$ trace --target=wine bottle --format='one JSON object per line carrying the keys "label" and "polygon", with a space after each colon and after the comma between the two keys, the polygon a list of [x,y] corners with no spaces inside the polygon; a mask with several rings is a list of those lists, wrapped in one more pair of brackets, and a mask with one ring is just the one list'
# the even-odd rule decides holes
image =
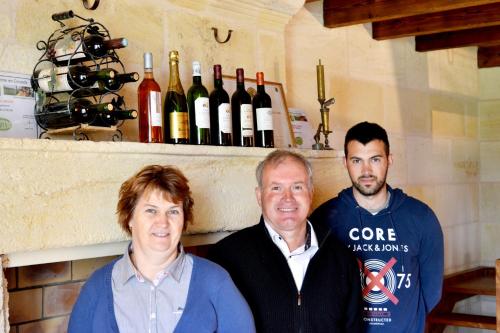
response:
{"label": "wine bottle", "polygon": [[101,87],[102,86],[104,86],[104,91],[114,91],[119,90],[122,86],[123,84],[131,82],[137,82],[139,78],[139,74],[136,72],[132,72],[130,73],[117,74],[112,78],[111,78],[101,81],[102,83]]}
{"label": "wine bottle", "polygon": [[42,128],[49,129],[55,129],[76,126],[83,123],[92,124],[99,113],[113,111],[114,107],[112,103],[105,103],[95,104],[91,101],[83,98],[77,98],[62,102],[49,103],[43,106],[41,112],[35,114],[38,123]]}
{"label": "wine bottle", "polygon": [[252,108],[251,97],[245,89],[244,78],[244,70],[241,68],[236,68],[236,74],[237,82],[236,89],[231,98],[232,117],[233,141],[234,146],[253,147],[254,145],[253,110]]}
{"label": "wine bottle", "polygon": [[82,88],[72,91],[71,94],[74,97],[86,97],[100,95],[111,92],[115,92],[120,89],[125,83],[138,81],[139,75],[136,71],[131,73],[117,74],[113,79],[109,79],[100,81],[91,88]]}
{"label": "wine bottle", "polygon": [[91,123],[91,125],[96,126],[102,126],[109,127],[117,125],[119,121],[123,120],[134,119],[138,118],[138,112],[135,110],[129,109],[131,110],[121,109],[116,109],[109,112],[100,112],[97,116],[94,122]]}
{"label": "wine bottle", "polygon": [[257,72],[256,76],[257,80],[257,91],[253,98],[252,103],[254,115],[255,143],[255,147],[274,148],[273,123],[271,98],[265,91],[264,80],[264,76],[263,72]]}
{"label": "wine bottle", "polygon": [[232,145],[232,123],[231,110],[229,102],[229,96],[223,88],[222,72],[221,65],[214,65],[214,89],[209,96],[210,112],[210,125],[212,136],[212,144],[216,145],[227,146]]}
{"label": "wine bottle", "polygon": [[88,33],[82,40],[78,34],[76,39],[73,35],[68,35],[64,38],[57,40],[57,42],[50,46],[48,53],[49,57],[54,63],[59,65],[64,64],[73,63],[77,61],[84,61],[95,58],[101,58],[108,55],[111,50],[122,48],[128,46],[128,40],[125,38],[107,39],[96,31],[93,28],[89,35]]}
{"label": "wine bottle", "polygon": [[208,92],[206,88],[202,85],[201,72],[201,67],[199,62],[195,61],[192,63],[193,73],[193,83],[188,91],[187,96],[190,135],[190,144],[198,144],[207,145],[211,143],[210,132],[210,116]]}
{"label": "wine bottle", "polygon": [[161,92],[160,87],[154,78],[153,71],[153,60],[152,53],[146,52],[144,55],[144,77],[138,88],[139,129],[139,141],[146,143],[163,143],[163,139],[161,99]]}
{"label": "wine bottle", "polygon": [[165,143],[172,143],[176,144],[181,143],[188,143],[189,139],[189,130],[187,106],[185,94],[179,77],[179,67],[178,69],[179,58],[178,51],[169,51],[169,63],[170,73],[169,84],[164,105],[164,139]]}
{"label": "wine bottle", "polygon": [[34,73],[34,78],[32,81],[33,88],[36,90],[40,89],[48,93],[69,91],[84,87],[92,87],[99,80],[104,80],[113,79],[118,73],[113,69],[109,68],[98,70],[90,70],[90,67],[80,65],[73,66],[55,67],[38,70]]}

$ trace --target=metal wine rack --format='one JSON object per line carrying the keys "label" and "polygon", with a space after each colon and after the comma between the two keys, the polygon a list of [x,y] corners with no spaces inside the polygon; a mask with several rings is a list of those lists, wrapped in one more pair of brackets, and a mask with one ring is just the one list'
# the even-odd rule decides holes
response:
{"label": "metal wine rack", "polygon": [[[43,130],[38,137],[48,139],[61,134],[71,134],[74,140],[90,140],[89,134],[98,132],[111,134],[112,141],[122,141],[122,133],[119,128],[123,125],[125,120],[120,120],[114,125],[106,126],[102,125],[94,126],[91,121],[87,123],[80,123],[74,126],[62,128],[49,128],[40,121],[41,118],[48,115],[45,106],[53,103],[67,101],[68,109],[73,98],[81,97],[90,98],[95,103],[111,103],[117,108],[127,110],[124,98],[118,94],[124,83],[120,84],[117,89],[111,89],[104,87],[102,92],[97,93],[90,88],[79,85],[69,74],[68,79],[77,88],[71,91],[54,91],[55,84],[50,84],[52,92],[47,92],[38,87],[38,80],[48,77],[37,77],[38,70],[50,68],[50,79],[52,83],[56,81],[56,75],[68,75],[64,73],[56,73],[56,68],[62,66],[84,65],[91,70],[98,70],[111,68],[120,73],[125,73],[125,67],[114,49],[108,51],[104,57],[95,57],[92,53],[87,51],[84,38],[89,35],[100,35],[106,40],[111,39],[109,31],[104,25],[91,18],[84,18],[70,11],[51,15],[52,19],[60,24],[60,28],[55,30],[46,41],[42,40],[37,42],[36,48],[43,52],[33,69],[32,80],[32,85],[35,91],[35,101],[34,113],[37,123]],[[76,46],[72,53],[64,55],[64,60],[55,55],[53,48],[57,42],[67,38],[75,42]],[[65,23],[69,19],[78,19],[80,24],[71,27]]]}

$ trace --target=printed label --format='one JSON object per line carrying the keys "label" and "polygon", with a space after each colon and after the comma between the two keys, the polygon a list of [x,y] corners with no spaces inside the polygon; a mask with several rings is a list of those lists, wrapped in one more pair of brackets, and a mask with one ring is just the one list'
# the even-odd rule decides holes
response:
{"label": "printed label", "polygon": [[225,133],[232,133],[232,124],[231,113],[230,104],[228,103],[223,103],[219,105],[218,110],[218,115],[219,131]]}
{"label": "printed label", "polygon": [[195,122],[197,127],[200,128],[204,128],[209,129],[210,127],[210,121],[209,102],[209,98],[205,97],[199,97],[195,100],[194,104],[195,110]]}
{"label": "printed label", "polygon": [[256,109],[257,121],[257,130],[261,131],[266,130],[273,130],[272,108],[258,108]]}
{"label": "printed label", "polygon": [[72,55],[72,59],[77,59],[85,57],[85,55],[83,52],[81,39],[77,37],[75,41],[70,34],[66,36],[66,37],[60,40],[55,44],[54,48],[55,56],[58,61],[67,61]]}
{"label": "printed label", "polygon": [[44,69],[39,72],[38,79],[38,84],[41,89],[46,92],[51,92],[68,91],[73,89],[69,84],[68,79],[68,67],[55,67],[51,68]]}
{"label": "printed label", "polygon": [[240,109],[240,115],[241,123],[240,121],[241,133],[242,137],[253,137],[253,114],[252,105],[250,104],[241,104]]}
{"label": "printed label", "polygon": [[170,112],[170,139],[188,139],[188,129],[189,131],[188,122],[188,117],[187,112]]}
{"label": "printed label", "polygon": [[149,101],[148,101],[150,108],[150,113],[149,117],[150,121],[150,127],[154,127],[157,126],[161,127],[162,125],[161,103],[161,97],[160,92],[156,91],[150,91],[149,96]]}

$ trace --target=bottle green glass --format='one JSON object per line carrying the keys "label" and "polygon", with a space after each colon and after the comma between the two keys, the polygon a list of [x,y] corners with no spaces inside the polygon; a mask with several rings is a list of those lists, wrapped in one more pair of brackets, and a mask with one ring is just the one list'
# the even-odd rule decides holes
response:
{"label": "bottle green glass", "polygon": [[[137,82],[139,79],[139,74],[136,72],[133,72],[129,73],[118,74],[113,78],[112,78],[102,81],[102,84],[100,84],[100,90],[109,91],[114,91],[118,90],[122,88],[123,84],[131,82]],[[104,89],[101,89],[103,85]]]}
{"label": "bottle green glass", "polygon": [[189,126],[190,132],[189,136],[191,144],[208,145],[211,143],[210,130],[210,114],[208,92],[206,88],[202,85],[201,72],[201,64],[197,61],[192,62],[193,74],[193,83],[188,91],[187,96],[188,110]]}
{"label": "bottle green glass", "polygon": [[50,59],[57,65],[61,65],[71,63],[87,61],[88,60],[101,58],[109,55],[112,50],[122,48],[128,46],[128,40],[125,38],[107,39],[94,27],[85,30],[85,36],[82,41],[80,34],[68,34],[63,38],[59,39],[54,43],[49,46],[48,54]]}
{"label": "bottle green glass", "polygon": [[91,125],[93,124],[98,114],[114,111],[114,107],[112,103],[103,103],[97,104],[87,99],[79,98],[61,102],[57,102],[44,105],[40,113],[34,113],[38,124],[45,129],[56,129],[74,126],[84,123]]}
{"label": "bottle green glass", "polygon": [[228,146],[232,146],[232,120],[229,96],[223,88],[222,72],[221,65],[214,65],[214,89],[209,96],[210,112],[210,125],[212,137],[212,145]]}
{"label": "bottle green glass", "polygon": [[106,79],[108,80],[99,81],[91,88],[83,88],[77,89],[72,92],[71,93],[73,97],[86,97],[100,95],[105,94],[111,92],[115,92],[123,87],[125,83],[138,81],[139,75],[136,71],[131,73],[117,74],[114,78]]}
{"label": "bottle green glass", "polygon": [[109,68],[98,70],[92,70],[88,67],[83,65],[74,65],[76,66],[53,67],[37,70],[32,81],[33,88],[36,90],[40,89],[48,93],[68,91],[84,87],[85,88],[93,87],[97,82],[112,79],[117,76],[118,73],[113,69]]}
{"label": "bottle green glass", "polygon": [[233,142],[234,146],[251,147],[255,146],[254,145],[253,112],[250,94],[245,90],[244,77],[244,70],[241,68],[236,68],[236,76],[237,80],[236,89],[231,98],[233,137]]}
{"label": "bottle green glass", "polygon": [[255,147],[271,148],[274,147],[273,123],[271,97],[265,92],[264,80],[264,76],[263,72],[257,72],[256,76],[257,80],[257,91],[252,101],[254,116],[255,140]]}
{"label": "bottle green glass", "polygon": [[121,121],[132,119],[137,119],[139,113],[135,110],[129,109],[130,110],[124,109],[116,109],[110,112],[105,112],[99,113],[97,119],[91,124],[94,126],[101,126],[108,127],[115,126]]}
{"label": "bottle green glass", "polygon": [[169,51],[169,59],[170,77],[164,105],[164,137],[165,143],[182,144],[189,143],[189,135],[188,112],[186,99],[182,85],[179,76],[179,66],[178,68],[179,58],[178,51]]}

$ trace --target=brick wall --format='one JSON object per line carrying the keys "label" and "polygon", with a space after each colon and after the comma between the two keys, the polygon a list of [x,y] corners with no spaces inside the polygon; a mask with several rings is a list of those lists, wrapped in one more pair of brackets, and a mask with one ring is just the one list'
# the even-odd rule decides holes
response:
{"label": "brick wall", "polygon": [[10,333],[66,333],[69,315],[84,282],[93,271],[113,259],[114,256],[81,260],[11,268],[7,268],[5,272],[8,283],[9,299],[9,319],[11,327]]}
{"label": "brick wall", "polygon": [[[66,333],[70,313],[82,286],[91,273],[116,257],[108,257],[53,263],[6,269],[5,274],[8,282],[9,300],[9,317],[11,328],[10,333]],[[208,249],[207,245],[188,247],[185,251],[201,256],[205,256]]]}

